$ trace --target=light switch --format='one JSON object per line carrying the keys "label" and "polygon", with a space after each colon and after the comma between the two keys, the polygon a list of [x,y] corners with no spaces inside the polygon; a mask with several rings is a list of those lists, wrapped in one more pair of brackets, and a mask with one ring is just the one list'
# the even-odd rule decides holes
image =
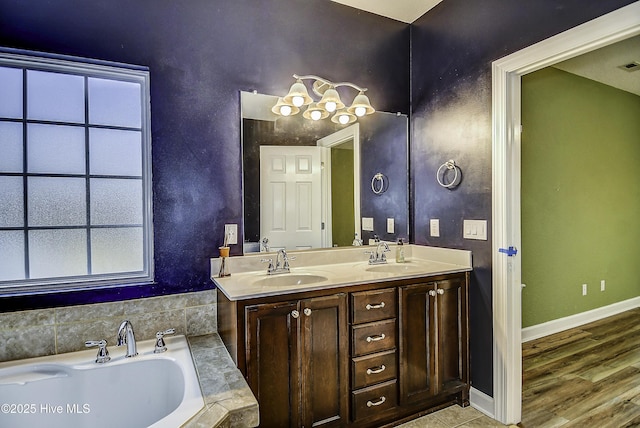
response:
{"label": "light switch", "polygon": [[387,233],[391,234],[395,233],[394,230],[394,218],[387,218]]}
{"label": "light switch", "polygon": [[487,240],[487,220],[463,220],[463,238],[467,239],[482,240]]}
{"label": "light switch", "polygon": [[227,245],[230,245],[237,244],[237,224],[225,224],[224,227],[225,234],[227,239]]}
{"label": "light switch", "polygon": [[433,237],[438,237],[440,236],[439,227],[439,219],[430,219],[430,236]]}
{"label": "light switch", "polygon": [[362,229],[366,231],[372,231],[374,230],[373,223],[373,218],[366,217],[362,217]]}

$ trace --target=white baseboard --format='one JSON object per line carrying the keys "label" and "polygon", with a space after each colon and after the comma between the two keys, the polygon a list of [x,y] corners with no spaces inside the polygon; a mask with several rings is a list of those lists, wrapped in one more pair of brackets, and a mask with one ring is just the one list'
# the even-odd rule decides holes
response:
{"label": "white baseboard", "polygon": [[619,302],[613,304],[577,314],[528,327],[522,329],[522,342],[525,342],[573,328],[614,315],[640,306],[640,297],[634,298]]}
{"label": "white baseboard", "polygon": [[488,395],[472,387],[471,387],[469,392],[470,404],[473,407],[493,419],[494,419],[495,410],[494,409],[494,399]]}

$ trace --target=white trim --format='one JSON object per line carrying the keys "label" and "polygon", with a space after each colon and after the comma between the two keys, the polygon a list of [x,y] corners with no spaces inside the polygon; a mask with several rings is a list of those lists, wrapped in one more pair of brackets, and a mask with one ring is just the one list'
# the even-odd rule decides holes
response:
{"label": "white trim", "polygon": [[631,299],[626,300],[584,312],[576,314],[528,327],[522,329],[522,343],[577,327],[605,318],[636,308],[640,307],[640,297],[636,297]]}
{"label": "white trim", "polygon": [[494,399],[490,396],[477,389],[470,387],[470,405],[484,414],[493,419],[494,419]]}
{"label": "white trim", "polygon": [[494,344],[493,349],[493,372],[495,419],[506,424],[521,422],[521,344],[520,257],[506,257],[497,250],[502,247],[518,246],[520,242],[520,174],[519,161],[520,139],[520,84],[521,76],[561,61],[633,36],[640,33],[640,2],[636,2],[578,26],[496,61],[492,63],[492,106],[493,110],[492,127],[493,136],[492,157],[493,164],[492,189],[492,240],[494,247],[492,251],[493,275],[492,291]]}

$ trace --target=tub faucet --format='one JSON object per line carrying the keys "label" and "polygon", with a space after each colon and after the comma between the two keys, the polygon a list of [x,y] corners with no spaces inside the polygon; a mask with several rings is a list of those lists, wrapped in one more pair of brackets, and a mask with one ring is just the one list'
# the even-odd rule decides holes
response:
{"label": "tub faucet", "polygon": [[124,320],[121,324],[118,330],[116,341],[117,346],[127,345],[127,351],[125,357],[133,357],[138,355],[135,337],[132,325],[129,320]]}

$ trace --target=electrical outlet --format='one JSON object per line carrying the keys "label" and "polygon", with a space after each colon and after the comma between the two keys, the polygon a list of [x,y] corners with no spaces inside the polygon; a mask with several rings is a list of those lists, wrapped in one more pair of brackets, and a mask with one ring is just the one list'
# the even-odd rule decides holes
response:
{"label": "electrical outlet", "polygon": [[587,284],[582,284],[582,295],[585,296],[587,295]]}
{"label": "electrical outlet", "polygon": [[605,280],[601,280],[600,284],[600,288],[603,293],[605,290]]}
{"label": "electrical outlet", "polygon": [[237,224],[225,224],[224,228],[225,232],[224,232],[227,238],[227,244],[230,245],[237,244],[237,238],[238,240],[237,233]]}
{"label": "electrical outlet", "polygon": [[439,237],[440,235],[439,223],[439,219],[430,219],[430,236],[433,237]]}

